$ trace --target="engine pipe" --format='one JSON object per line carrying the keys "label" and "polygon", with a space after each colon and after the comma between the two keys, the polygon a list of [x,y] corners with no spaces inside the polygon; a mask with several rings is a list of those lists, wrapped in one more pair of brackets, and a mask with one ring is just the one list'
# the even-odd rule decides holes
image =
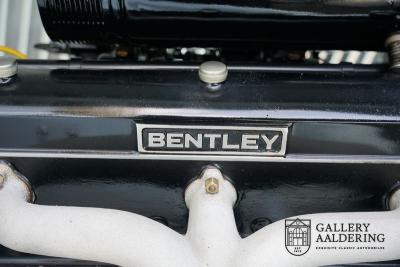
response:
{"label": "engine pipe", "polygon": [[[3,161],[0,166],[0,244],[21,252],[104,262],[124,266],[170,266],[174,267],[193,266],[209,266],[213,267],[248,266],[314,266],[374,261],[392,260],[400,258],[400,233],[398,226],[400,219],[400,191],[395,191],[389,201],[392,211],[378,212],[334,213],[304,215],[292,220],[310,220],[311,224],[307,233],[312,241],[297,247],[297,253],[307,246],[302,256],[293,256],[285,241],[287,222],[281,220],[263,228],[247,238],[242,239],[237,230],[232,207],[236,202],[237,194],[233,185],[225,179],[220,170],[214,167],[209,167],[194,181],[186,189],[185,200],[190,212],[187,234],[183,236],[161,224],[139,215],[122,211],[96,208],[66,207],[45,206],[32,204],[32,191],[26,180]],[[384,237],[384,241],[378,245],[385,248],[381,250],[318,250],[318,231],[336,228],[332,224],[341,225],[342,233],[348,233],[350,228],[370,233],[378,233]],[[340,246],[354,246],[354,242],[340,242]],[[374,242],[367,245],[378,246]]]}
{"label": "engine pipe", "polygon": [[268,0],[239,1],[173,0],[162,1],[154,0],[38,0],[39,9],[44,26],[51,39],[58,41],[109,44],[115,43],[133,45],[143,44],[155,46],[209,46],[213,47],[232,46],[241,46],[245,44],[247,48],[254,46],[269,46],[280,49],[287,47],[297,49],[307,49],[318,48],[337,49],[384,50],[383,44],[386,37],[397,29],[400,0],[368,0],[364,1],[354,0],[347,1],[333,0],[284,1]]}

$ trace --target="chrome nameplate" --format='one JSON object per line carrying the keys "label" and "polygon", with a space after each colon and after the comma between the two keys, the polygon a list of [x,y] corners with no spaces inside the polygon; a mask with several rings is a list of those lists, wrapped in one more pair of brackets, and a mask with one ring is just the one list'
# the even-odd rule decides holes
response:
{"label": "chrome nameplate", "polygon": [[288,126],[276,127],[264,127],[220,126],[167,125],[145,124],[137,124],[138,151],[141,153],[166,154],[217,155],[237,155],[284,156],[286,152],[286,147],[288,130]]}

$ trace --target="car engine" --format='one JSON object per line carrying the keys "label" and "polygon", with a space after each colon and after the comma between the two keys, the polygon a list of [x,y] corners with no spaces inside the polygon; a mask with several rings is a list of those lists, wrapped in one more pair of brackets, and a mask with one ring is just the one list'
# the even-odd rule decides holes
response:
{"label": "car engine", "polygon": [[36,0],[43,25],[51,41],[36,44],[36,49],[69,55],[69,60],[51,60],[29,59],[15,49],[0,46],[0,51],[13,56],[0,56],[0,258],[0,266],[172,266],[249,267],[334,266],[400,266],[400,0],[256,0],[250,1],[162,0]]}

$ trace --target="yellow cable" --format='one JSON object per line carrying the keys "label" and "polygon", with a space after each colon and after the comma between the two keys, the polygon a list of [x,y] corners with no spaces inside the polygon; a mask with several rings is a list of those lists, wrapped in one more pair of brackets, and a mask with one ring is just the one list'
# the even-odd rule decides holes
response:
{"label": "yellow cable", "polygon": [[23,53],[19,51],[9,47],[5,46],[0,46],[0,52],[1,52],[17,57],[19,59],[26,59],[29,57]]}

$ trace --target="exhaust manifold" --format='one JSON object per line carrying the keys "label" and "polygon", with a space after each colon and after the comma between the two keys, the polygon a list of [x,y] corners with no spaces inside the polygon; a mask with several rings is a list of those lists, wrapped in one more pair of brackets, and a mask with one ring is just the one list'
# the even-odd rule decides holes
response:
{"label": "exhaust manifold", "polygon": [[[202,266],[228,267],[235,266],[257,267],[274,266],[315,266],[400,259],[400,191],[395,192],[389,200],[391,211],[377,212],[335,213],[311,214],[279,221],[265,227],[246,238],[241,238],[236,227],[233,210],[237,197],[235,187],[225,179],[219,169],[212,167],[205,169],[198,179],[192,182],[185,191],[185,199],[189,212],[188,230],[184,236],[161,224],[145,217],[136,214],[115,210],[96,208],[45,206],[32,204],[33,194],[26,180],[3,161],[0,166],[0,244],[14,250],[27,253],[94,261],[109,263],[124,266],[167,266],[171,267]],[[326,238],[330,233],[326,231],[328,226],[332,231],[332,225],[342,225],[342,231],[345,224],[349,226],[343,234],[350,237],[339,245],[344,248],[368,245],[376,249],[321,249],[327,242],[317,243],[318,238]],[[368,237],[370,242],[358,244],[356,233],[364,239]],[[351,233],[350,229],[368,232]],[[384,239],[376,239],[377,233]]]}

